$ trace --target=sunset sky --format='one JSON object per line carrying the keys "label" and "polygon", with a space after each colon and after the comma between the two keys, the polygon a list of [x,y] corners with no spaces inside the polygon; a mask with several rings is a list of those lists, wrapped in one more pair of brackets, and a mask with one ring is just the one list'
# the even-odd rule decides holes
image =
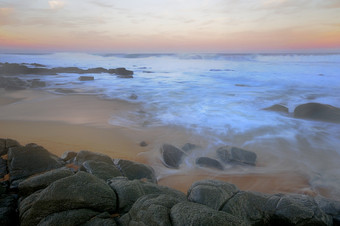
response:
{"label": "sunset sky", "polygon": [[340,52],[340,0],[118,0],[0,0],[0,52],[69,51],[94,52],[231,52]]}

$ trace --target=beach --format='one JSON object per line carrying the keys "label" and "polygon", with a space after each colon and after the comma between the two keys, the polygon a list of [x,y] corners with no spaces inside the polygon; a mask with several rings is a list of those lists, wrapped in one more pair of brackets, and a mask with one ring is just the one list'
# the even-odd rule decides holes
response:
{"label": "beach", "polygon": [[[55,155],[60,156],[66,151],[74,151],[87,150],[105,154],[113,158],[131,160],[152,165],[161,166],[160,158],[148,158],[149,154],[144,154],[160,146],[159,141],[162,140],[166,143],[183,144],[190,135],[175,128],[145,128],[144,130],[114,126],[107,123],[112,114],[137,108],[133,105],[122,101],[104,100],[88,95],[57,95],[35,90],[5,91],[1,89],[0,122],[0,137],[14,139],[23,144],[36,143],[44,147]],[[263,192],[272,194],[282,192],[305,193],[315,194],[308,183],[308,179],[302,175],[286,173],[274,174],[239,174],[223,175],[219,172],[197,168],[187,171],[173,172],[169,175],[159,177],[158,184],[168,186],[186,192],[193,182],[205,179],[217,179],[236,184],[240,189]],[[139,146],[142,141],[148,144],[144,147]]]}

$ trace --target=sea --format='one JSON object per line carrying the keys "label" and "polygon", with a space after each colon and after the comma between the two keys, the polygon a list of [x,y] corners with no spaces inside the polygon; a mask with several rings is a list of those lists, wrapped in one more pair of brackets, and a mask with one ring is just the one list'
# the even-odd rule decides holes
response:
{"label": "sea", "polygon": [[[52,54],[0,54],[0,62],[19,63],[37,63],[45,65],[49,68],[58,67],[78,67],[82,69],[101,67],[108,69],[122,67],[135,72],[132,79],[119,78],[111,74],[91,74],[95,81],[78,81],[79,74],[66,73],[46,76],[32,75],[21,76],[22,79],[40,79],[46,82],[47,86],[39,89],[62,95],[73,95],[58,92],[58,90],[70,89],[78,94],[95,95],[104,99],[116,99],[139,104],[142,110],[138,111],[126,112],[120,115],[114,115],[106,122],[113,125],[138,129],[167,126],[180,128],[195,136],[209,141],[202,144],[200,155],[214,158],[216,147],[226,145],[238,146],[257,153],[259,163],[257,167],[237,169],[230,167],[230,172],[260,173],[267,172],[273,173],[286,171],[300,173],[307,175],[312,186],[332,188],[334,195],[340,197],[340,124],[293,118],[293,112],[298,105],[313,102],[327,104],[340,108],[340,54],[186,54],[97,54],[75,53],[54,53]],[[262,110],[275,104],[286,106],[289,110],[289,114]],[[194,167],[194,160],[188,160],[185,167]],[[191,159],[195,159],[196,152]]]}

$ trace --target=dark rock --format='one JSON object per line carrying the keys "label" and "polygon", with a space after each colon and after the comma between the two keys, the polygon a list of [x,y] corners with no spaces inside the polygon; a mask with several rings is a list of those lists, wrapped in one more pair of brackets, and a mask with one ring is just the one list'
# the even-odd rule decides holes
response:
{"label": "dark rock", "polygon": [[58,88],[54,90],[55,92],[67,94],[77,93],[75,90],[71,89],[62,88]]}
{"label": "dark rock", "polygon": [[315,196],[315,200],[321,210],[325,213],[333,217],[333,221],[334,225],[340,225],[340,203],[339,201],[331,200],[321,196],[317,196],[316,198]]}
{"label": "dark rock", "polygon": [[294,117],[299,118],[315,120],[324,121],[329,122],[340,123],[340,108],[335,107],[330,105],[317,103],[308,103],[297,106],[294,111]]}
{"label": "dark rock", "polygon": [[30,81],[30,88],[37,88],[46,87],[46,82],[42,81],[39,79],[35,79],[31,80],[28,80],[29,83]]}
{"label": "dark rock", "polygon": [[118,198],[118,204],[119,212],[125,213],[129,211],[138,198],[148,194],[165,194],[173,196],[182,199],[186,199],[185,194],[179,191],[166,187],[157,185],[153,183],[136,180],[129,180],[123,177],[117,177],[112,179],[108,182],[110,186],[115,192]]}
{"label": "dark rock", "polygon": [[9,181],[5,180],[4,181],[0,181],[0,195],[7,193],[9,189]]}
{"label": "dark rock", "polygon": [[291,194],[289,195],[278,195],[280,199],[276,205],[275,212],[273,216],[271,216],[271,225],[328,225],[332,225],[332,217],[326,214],[320,209],[316,203],[313,198],[305,195],[299,195]]}
{"label": "dark rock", "polygon": [[0,157],[0,178],[2,178],[8,173],[7,170],[7,161],[4,159]]}
{"label": "dark rock", "polygon": [[135,94],[131,94],[129,98],[129,99],[134,100],[138,99],[138,96]]}
{"label": "dark rock", "polygon": [[220,210],[227,201],[240,190],[234,185],[226,182],[214,180],[201,180],[203,181],[198,181],[192,184],[188,191],[188,200],[193,202],[202,204],[210,207],[216,210]]}
{"label": "dark rock", "polygon": [[48,186],[55,181],[66,177],[71,176],[74,174],[71,170],[64,168],[58,168],[60,169],[55,169],[29,178],[21,182],[18,187],[19,189],[19,194],[22,196],[26,196],[31,194],[38,190],[46,188]]}
{"label": "dark rock", "polygon": [[187,143],[181,148],[184,152],[188,153],[195,149],[199,148],[200,146],[193,144],[189,143]]}
{"label": "dark rock", "polygon": [[146,147],[148,145],[147,142],[143,141],[142,142],[141,141],[139,145],[142,147]]}
{"label": "dark rock", "polygon": [[92,68],[85,70],[84,69],[84,73],[98,73],[96,74],[103,73],[108,73],[108,70],[104,68],[100,67],[96,67],[98,68]]}
{"label": "dark rock", "polygon": [[133,78],[133,71],[127,70],[124,68],[116,68],[115,70],[115,74],[119,75],[118,76],[118,77],[123,78]]}
{"label": "dark rock", "polygon": [[1,77],[0,75],[0,88],[3,88],[7,90],[19,90],[26,89],[26,88],[28,85],[28,83],[21,79],[14,77]]}
{"label": "dark rock", "polygon": [[73,210],[70,210],[51,214],[46,217],[39,222],[39,226],[44,226],[42,225],[48,226],[52,225],[69,226],[80,225],[85,223],[90,220],[98,214],[100,214],[98,212],[88,209],[77,209]]}
{"label": "dark rock", "polygon": [[185,156],[185,152],[172,145],[168,144],[163,144],[163,145],[160,149],[162,156],[163,164],[169,168],[173,168],[178,169],[182,161],[184,156]]}
{"label": "dark rock", "polygon": [[0,156],[7,154],[6,144],[6,140],[4,139],[0,139]]}
{"label": "dark rock", "polygon": [[61,157],[61,160],[65,161],[66,162],[67,162],[74,159],[77,155],[79,153],[72,151],[67,151],[63,153]]}
{"label": "dark rock", "polygon": [[76,174],[56,181],[40,192],[36,192],[29,196],[20,203],[20,211],[21,225],[36,225],[43,219],[51,214],[74,209],[89,209],[100,212],[115,212],[117,200],[115,193],[105,182],[90,174],[83,172],[79,172]]}
{"label": "dark rock", "polygon": [[237,147],[225,146],[226,147],[221,147],[217,149],[217,155],[219,159],[225,163],[240,163],[252,165],[255,165],[256,163],[257,156],[256,153],[242,149]]}
{"label": "dark rock", "polygon": [[90,220],[84,224],[81,225],[84,226],[115,226],[117,225],[115,221],[111,216],[109,213],[105,212],[94,217]]}
{"label": "dark rock", "polygon": [[141,71],[144,73],[156,73],[153,71]]}
{"label": "dark rock", "polygon": [[94,76],[80,76],[78,79],[78,80],[83,81],[93,81],[94,80]]}
{"label": "dark rock", "polygon": [[92,160],[88,160],[88,161],[83,162],[81,169],[105,181],[112,178],[119,176],[122,176],[122,174],[116,166],[111,163],[112,164],[109,164],[105,162],[101,162]]}
{"label": "dark rock", "polygon": [[269,195],[265,195],[260,193],[252,192],[247,192],[241,191],[236,194],[230,199],[226,203],[221,210],[230,214],[240,219],[248,225],[269,225],[270,217],[270,212],[264,210],[269,209],[270,205],[269,199]]}
{"label": "dark rock", "polygon": [[262,110],[272,111],[286,113],[288,114],[289,113],[289,109],[286,107],[282,105],[276,104],[274,105],[273,105],[267,108],[265,108]]}
{"label": "dark rock", "polygon": [[85,150],[84,150],[77,152],[77,155],[74,160],[76,164],[80,165],[84,162],[88,160],[93,160],[101,162],[105,162],[109,164],[113,164],[113,160],[108,156],[100,153],[97,153]]}
{"label": "dark rock", "polygon": [[34,74],[37,75],[55,75],[56,73],[49,69],[45,68],[36,68],[28,67],[24,65],[15,63],[5,63],[1,65],[0,66],[0,75],[11,75],[9,76],[16,75]]}
{"label": "dark rock", "polygon": [[18,141],[11,139],[6,139],[6,148],[8,149],[12,147],[21,147],[21,146]]}
{"label": "dark rock", "polygon": [[4,195],[0,195],[0,225],[3,226],[10,226],[19,225],[18,215],[16,211],[17,207],[17,196],[15,195],[6,195],[2,194]]}
{"label": "dark rock", "polygon": [[157,183],[157,179],[154,171],[153,168],[147,165],[127,160],[123,160],[119,159],[120,160],[115,160],[115,164],[118,169],[120,170],[123,175],[124,176],[131,180],[137,179],[141,179],[146,180],[153,183]]}
{"label": "dark rock", "polygon": [[63,165],[59,159],[55,156],[50,153],[42,147],[35,144],[28,144],[23,147],[13,147],[9,148],[8,155],[8,167],[10,178],[11,183],[16,180],[20,179],[24,179],[32,175],[50,170],[52,169],[59,168]]}
{"label": "dark rock", "polygon": [[207,157],[200,157],[198,158],[197,158],[195,162],[196,164],[197,165],[201,167],[210,168],[220,170],[224,170],[224,168],[223,166],[218,160]]}
{"label": "dark rock", "polygon": [[133,205],[129,212],[120,218],[119,221],[122,225],[143,225],[154,226],[163,225],[163,226],[167,225],[171,226],[172,224],[170,218],[170,210],[176,203],[187,201],[181,197],[177,197],[169,195],[161,194],[162,195],[156,194],[151,194],[149,195],[145,195],[138,199]]}
{"label": "dark rock", "polygon": [[215,210],[207,206],[196,203],[190,202],[182,202],[177,204],[172,207],[170,212],[171,220],[173,226],[191,225],[200,226],[204,226],[208,225],[211,226],[232,225],[239,226],[248,225],[241,221],[237,218],[227,213],[220,211]]}

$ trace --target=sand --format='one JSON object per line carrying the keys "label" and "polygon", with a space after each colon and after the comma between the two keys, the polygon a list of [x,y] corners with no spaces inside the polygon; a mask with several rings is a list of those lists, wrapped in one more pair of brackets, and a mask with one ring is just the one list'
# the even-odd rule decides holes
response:
{"label": "sand", "polygon": [[[114,100],[104,100],[94,96],[86,95],[57,95],[37,90],[5,91],[0,88],[0,138],[9,138],[17,140],[22,144],[37,143],[56,155],[60,156],[66,151],[70,150],[74,151],[87,150],[106,154],[113,158],[121,158],[159,166],[160,162],[158,157],[150,158],[150,151],[158,148],[161,143],[176,143],[183,144],[192,138],[187,132],[173,127],[142,128],[138,127],[126,127],[110,125],[108,121],[115,115],[121,115],[130,111],[136,112],[141,110],[141,106],[137,103],[130,103]],[[159,177],[159,184],[168,186],[186,192],[193,182],[203,179],[219,179],[233,183],[243,190],[249,190],[269,193],[288,192],[315,194],[310,188],[308,181],[303,175],[288,173],[273,174],[219,175],[200,169],[195,169],[187,172],[179,172],[171,175]],[[144,140],[148,145],[144,148],[138,144]]]}

